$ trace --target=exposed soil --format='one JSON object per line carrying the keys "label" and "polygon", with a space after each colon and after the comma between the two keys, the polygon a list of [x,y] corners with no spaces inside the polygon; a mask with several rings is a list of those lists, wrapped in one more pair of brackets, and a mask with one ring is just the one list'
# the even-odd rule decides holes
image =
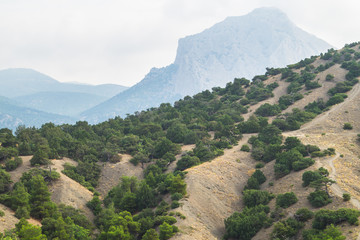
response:
{"label": "exposed soil", "polygon": [[109,190],[110,190],[118,184],[121,177],[124,176],[135,176],[140,179],[144,178],[143,177],[143,169],[140,164],[136,166],[129,162],[132,156],[127,154],[121,154],[120,156],[122,157],[121,161],[117,163],[111,163],[107,162],[102,164],[101,177],[100,175],[99,183],[96,189],[102,197],[105,197]]}
{"label": "exposed soil", "polygon": [[[333,202],[324,208],[331,209],[337,209],[341,207],[360,208],[360,189],[358,185],[360,176],[360,148],[355,136],[360,132],[360,84],[356,84],[348,94],[348,99],[343,103],[335,105],[328,111],[318,116],[312,121],[304,125],[300,130],[282,134],[286,136],[297,136],[305,144],[313,144],[325,149],[332,147],[336,149],[336,156],[316,159],[316,164],[305,170],[292,173],[279,180],[275,180],[273,169],[274,162],[268,163],[262,170],[267,177],[267,182],[262,185],[263,188],[276,194],[293,191],[299,199],[297,203],[285,210],[287,216],[292,216],[298,208],[305,207],[317,211],[308,202],[307,197],[313,188],[303,188],[301,178],[304,171],[317,169],[322,166],[330,170],[330,177],[335,179],[337,183],[332,185],[330,190],[333,197]],[[255,164],[249,154],[239,151],[242,144],[246,143],[249,136],[245,136],[234,149],[226,150],[224,155],[210,162],[189,169],[186,177],[188,197],[183,200],[179,211],[186,216],[186,219],[177,223],[181,231],[173,239],[221,239],[225,231],[223,221],[234,212],[242,209],[241,192]],[[336,82],[344,80],[346,71],[337,64],[316,76],[322,87],[311,91],[302,90],[303,98],[283,112],[290,112],[294,107],[302,109],[309,103],[322,98],[325,102],[329,97],[327,93],[329,89],[335,86]],[[279,82],[280,86],[274,90],[274,97],[250,107],[248,112],[243,118],[248,119],[258,107],[265,103],[275,104],[281,95],[286,94],[287,82]],[[359,228],[343,223],[340,227],[348,239],[360,239]],[[268,239],[272,228],[261,230],[253,239],[259,240]],[[350,193],[353,199],[349,202],[344,202],[341,197],[344,192]],[[344,122],[350,122],[354,128],[350,131],[342,129]],[[332,74],[336,76],[331,82],[325,81],[326,74]],[[266,84],[279,79],[279,75],[277,78],[270,78]],[[272,200],[270,206],[273,210],[276,200]],[[274,182],[274,186],[269,186],[268,182]],[[314,65],[321,65],[315,61]]]}

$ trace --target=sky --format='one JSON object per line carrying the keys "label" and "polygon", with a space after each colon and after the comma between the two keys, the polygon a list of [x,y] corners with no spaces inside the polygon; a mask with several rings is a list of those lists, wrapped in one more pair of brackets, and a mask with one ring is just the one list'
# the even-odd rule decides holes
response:
{"label": "sky", "polygon": [[76,82],[92,84],[114,83],[120,85],[131,86],[142,80],[152,67],[164,67],[172,63],[175,59],[178,39],[190,35],[198,33],[230,16],[239,16],[244,15],[259,7],[276,7],[285,12],[292,22],[304,30],[328,42],[336,48],[341,48],[344,44],[353,42],[360,41],[360,1],[356,0],[295,0],[137,0],[0,0],[0,70],[10,68],[31,68],[52,77],[61,82]]}

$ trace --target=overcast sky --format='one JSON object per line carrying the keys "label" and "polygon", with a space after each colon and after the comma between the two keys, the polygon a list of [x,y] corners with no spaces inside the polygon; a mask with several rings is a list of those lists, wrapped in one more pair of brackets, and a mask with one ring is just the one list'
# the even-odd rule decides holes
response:
{"label": "overcast sky", "polygon": [[176,53],[178,39],[189,35],[198,33],[223,20],[228,16],[238,16],[246,14],[258,7],[270,6],[278,8],[285,12],[292,21],[304,30],[317,36],[338,48],[342,47],[346,43],[360,41],[360,1],[354,0],[229,0],[94,0],[0,0],[0,69],[20,67],[31,68],[46,74],[60,81],[67,82],[73,81],[92,84],[113,83],[130,86],[142,80],[152,67],[165,67],[174,61]]}

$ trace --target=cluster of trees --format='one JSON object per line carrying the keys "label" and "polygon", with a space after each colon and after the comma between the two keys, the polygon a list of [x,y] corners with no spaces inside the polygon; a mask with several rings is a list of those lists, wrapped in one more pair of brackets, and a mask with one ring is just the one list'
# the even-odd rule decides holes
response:
{"label": "cluster of trees", "polygon": [[326,205],[332,202],[332,200],[329,193],[329,188],[331,184],[335,183],[335,181],[329,178],[328,177],[329,173],[326,169],[322,168],[317,169],[319,170],[313,171],[308,171],[304,172],[302,176],[303,184],[304,187],[309,186],[315,188],[315,191],[311,193],[308,197],[308,199],[312,206],[317,207],[321,207]]}
{"label": "cluster of trees", "polygon": [[[58,206],[51,201],[51,194],[48,188],[48,183],[59,178],[61,176],[54,171],[50,172],[42,169],[34,169],[23,174],[19,182],[15,183],[13,189],[0,196],[0,202],[15,211],[15,216],[21,220],[16,226],[16,229],[5,233],[5,239],[91,239],[91,234],[94,227],[87,218],[79,211],[69,206],[61,205]],[[26,219],[31,217],[40,220],[42,225],[41,228],[28,223]]]}

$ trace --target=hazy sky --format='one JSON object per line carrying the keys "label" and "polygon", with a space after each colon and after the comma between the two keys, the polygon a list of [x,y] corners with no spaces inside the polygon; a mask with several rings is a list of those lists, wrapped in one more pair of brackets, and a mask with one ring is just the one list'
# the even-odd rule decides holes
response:
{"label": "hazy sky", "polygon": [[173,63],[176,53],[178,39],[188,35],[195,34],[223,20],[228,16],[238,16],[246,14],[257,7],[270,6],[277,7],[285,12],[296,25],[326,41],[338,48],[342,47],[345,43],[360,41],[360,1],[354,0],[242,0],[108,0],[0,0],[0,69],[19,67],[31,68],[51,76],[60,81],[72,81],[95,84],[106,83],[114,83],[130,86],[140,81],[149,71],[153,67],[163,67]]}

